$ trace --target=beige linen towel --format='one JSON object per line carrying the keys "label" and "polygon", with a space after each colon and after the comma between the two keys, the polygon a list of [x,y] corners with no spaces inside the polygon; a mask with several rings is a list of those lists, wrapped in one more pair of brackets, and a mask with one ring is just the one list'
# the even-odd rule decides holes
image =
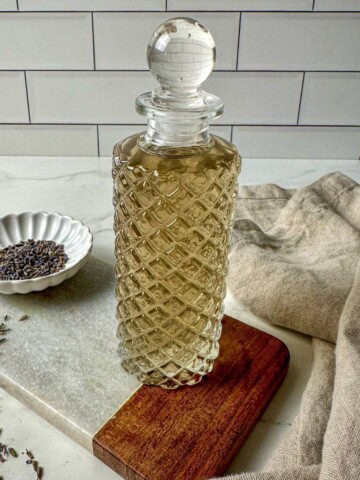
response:
{"label": "beige linen towel", "polygon": [[283,326],[313,336],[314,363],[311,375],[303,396],[299,413],[290,432],[276,452],[264,472],[239,474],[230,478],[240,480],[360,480],[360,221],[360,185],[340,173],[332,173],[307,187],[295,190],[283,189],[275,185],[263,185],[240,188],[235,219],[235,227],[228,283],[236,298],[256,314],[274,324]]}

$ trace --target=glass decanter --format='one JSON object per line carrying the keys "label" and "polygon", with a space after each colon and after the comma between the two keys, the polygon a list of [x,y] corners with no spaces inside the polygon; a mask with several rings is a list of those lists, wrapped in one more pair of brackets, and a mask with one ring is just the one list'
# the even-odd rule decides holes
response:
{"label": "glass decanter", "polygon": [[147,119],[147,131],[130,137],[115,145],[113,157],[113,193],[116,265],[116,283],[119,353],[125,370],[135,375],[143,383],[173,389],[183,385],[194,385],[213,369],[214,362],[218,355],[228,264],[228,254],[241,158],[234,145],[208,132],[209,122],[223,112],[223,103],[219,98],[202,90],[200,86],[210,74],[215,64],[215,43],[209,31],[198,22],[189,18],[174,18],[163,23],[155,30],[148,45],[147,60],[151,71],[161,85],[157,90],[140,95],[136,101],[136,110]]}

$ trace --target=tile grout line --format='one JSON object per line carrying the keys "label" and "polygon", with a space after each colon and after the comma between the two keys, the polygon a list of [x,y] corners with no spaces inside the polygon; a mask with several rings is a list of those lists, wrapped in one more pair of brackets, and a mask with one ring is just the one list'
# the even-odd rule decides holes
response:
{"label": "tile grout line", "polygon": [[299,125],[300,113],[302,101],[303,91],[305,76],[305,72],[303,72],[303,75],[301,89],[299,101],[298,113],[297,118],[297,125]]}
{"label": "tile grout line", "polygon": [[165,0],[165,11],[168,11],[168,0]]}
{"label": "tile grout line", "polygon": [[312,11],[314,11],[315,5],[315,1],[317,0],[313,0],[312,9]]}
{"label": "tile grout line", "polygon": [[31,124],[31,116],[30,109],[29,96],[28,91],[27,78],[26,71],[24,71],[24,77],[25,87],[27,103],[28,114],[29,124]]}
{"label": "tile grout line", "polygon": [[240,41],[241,28],[242,16],[242,12],[240,12],[239,15],[239,19],[238,36],[236,60],[235,70],[237,71],[238,69],[239,63],[239,59]]}
{"label": "tile grout line", "polygon": [[100,154],[100,145],[99,130],[99,126],[98,124],[96,125],[97,129],[97,155],[99,158]]}
{"label": "tile grout line", "polygon": [[230,142],[233,143],[233,125],[231,125],[230,132]]}
{"label": "tile grout line", "polygon": [[[257,10],[245,9],[240,11],[239,9],[227,10],[181,10],[177,9],[175,10],[168,10],[168,12],[188,13],[215,13],[237,13],[270,14],[286,13],[295,14],[312,14],[312,9],[304,10]],[[93,10],[82,9],[84,10],[22,10],[21,12],[25,14],[30,13],[62,14],[67,13],[91,13],[95,11]],[[163,13],[164,9],[152,10],[95,10],[96,13],[128,13],[132,14],[147,13]],[[319,14],[327,13],[340,14],[338,13],[347,14],[360,14],[359,10],[314,10],[314,13]],[[0,10],[1,13],[11,14],[16,13],[16,11]]]}
{"label": "tile grout line", "polygon": [[[294,70],[278,69],[242,69],[238,70],[234,69],[215,69],[212,73],[232,73],[236,74],[249,73],[280,73],[309,73],[338,74],[360,74],[360,70],[304,70],[298,69]],[[58,68],[50,69],[42,69],[30,68],[25,70],[26,72],[55,73],[93,73],[95,69],[73,69],[75,68],[63,69]],[[109,73],[147,73],[151,71],[148,69],[138,69],[96,69],[96,72]],[[24,71],[24,69],[18,68],[0,68],[0,73],[5,72],[13,72]]]}
{"label": "tile grout line", "polygon": [[96,62],[95,47],[95,43],[94,26],[94,19],[93,12],[91,12],[91,17],[92,33],[92,37],[93,55],[93,70],[96,70]]}
{"label": "tile grout line", "polygon": [[18,0],[16,0],[17,11],[19,11],[19,5]]}
{"label": "tile grout line", "polygon": [[[310,124],[282,123],[284,124],[275,123],[277,124],[265,123],[232,123],[234,124],[226,123],[223,124],[219,123],[217,124],[211,124],[210,127],[255,127],[253,128],[261,127],[284,128],[356,128],[356,129],[360,128],[360,124]],[[72,122],[66,123],[59,121],[61,122],[32,122],[31,125],[44,126],[95,126],[99,123],[92,123]],[[142,123],[110,123],[100,123],[99,126],[123,126],[146,127],[146,124]],[[29,126],[29,123],[19,122],[0,122],[0,126],[10,126],[14,127],[19,126]]]}

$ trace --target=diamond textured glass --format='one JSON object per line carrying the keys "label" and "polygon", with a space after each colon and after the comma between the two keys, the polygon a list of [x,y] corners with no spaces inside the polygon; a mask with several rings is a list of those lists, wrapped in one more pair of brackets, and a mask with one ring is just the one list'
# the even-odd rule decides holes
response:
{"label": "diamond textured glass", "polygon": [[133,374],[144,383],[171,389],[184,385],[196,384],[211,371],[218,355],[224,297],[226,290],[227,259],[233,220],[237,182],[240,166],[240,158],[234,145],[208,133],[209,120],[222,114],[223,104],[219,98],[200,89],[201,84],[212,71],[215,61],[215,44],[207,29],[194,20],[187,18],[176,18],[161,24],[155,31],[150,40],[147,53],[150,69],[162,86],[156,90],[139,96],[136,102],[137,111],[148,119],[147,132],[134,135],[115,145],[113,158],[115,251],[116,255],[116,284],[119,350],[123,368]]}

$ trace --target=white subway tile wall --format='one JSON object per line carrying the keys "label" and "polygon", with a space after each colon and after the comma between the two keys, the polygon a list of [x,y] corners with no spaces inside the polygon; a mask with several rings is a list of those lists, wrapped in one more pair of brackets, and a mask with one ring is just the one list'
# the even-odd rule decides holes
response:
{"label": "white subway tile wall", "polygon": [[303,74],[299,72],[216,72],[211,75],[204,85],[206,89],[221,97],[225,103],[224,115],[218,119],[218,123],[230,124],[291,124],[296,123],[301,92]]}
{"label": "white subway tile wall", "polygon": [[355,70],[360,70],[360,15],[325,13],[314,14],[310,13],[243,13],[241,27],[242,32],[239,55],[238,70],[301,70],[305,71],[318,70],[342,71]]}
{"label": "white subway tile wall", "polygon": [[180,15],[194,17],[210,28],[217,46],[217,61],[214,73],[205,84],[204,88],[222,97],[225,102],[225,112],[212,128],[213,132],[235,143],[245,158],[323,158],[358,159],[360,154],[360,0],[0,0],[0,155],[110,156],[114,143],[131,134],[144,129],[144,119],[134,111],[135,96],[156,87],[156,82],[149,72],[146,60],[146,46],[153,29],[165,19]]}
{"label": "white subway tile wall", "polygon": [[[128,69],[132,70],[143,69],[148,69],[146,58],[146,49],[150,34],[159,24],[169,18],[169,13],[149,12],[138,13],[114,12],[108,13],[94,13],[94,32],[96,68],[100,70],[115,70]],[[214,37],[217,49],[217,58],[216,69],[227,70],[236,70],[237,52],[237,43],[233,40],[238,36],[240,13],[223,13],[219,16],[209,13],[201,12],[196,15],[196,19],[208,27]],[[171,16],[181,16],[180,12],[173,12]]]}
{"label": "white subway tile wall", "polygon": [[242,10],[262,10],[266,11],[279,10],[312,10],[313,0],[168,0],[168,10],[187,10],[191,11],[202,10],[229,10],[233,11]]}
{"label": "white subway tile wall", "polygon": [[360,11],[360,4],[359,0],[316,0],[315,5],[315,11]]}
{"label": "white subway tile wall", "polygon": [[357,158],[359,155],[359,149],[360,127],[270,127],[266,126],[255,127],[251,126],[247,127],[240,127],[234,127],[233,134],[233,140],[238,146],[245,158],[296,158],[300,159],[313,158],[331,159],[352,158]]}
{"label": "white subway tile wall", "polygon": [[56,72],[28,71],[27,78],[31,120],[35,123],[70,123],[74,124],[79,123],[101,124],[114,123],[143,123],[143,119],[136,113],[134,106],[134,100],[137,94],[156,87],[156,81],[149,72],[68,72],[64,71]]}
{"label": "white subway tile wall", "polygon": [[11,72],[7,71],[5,72],[1,72],[0,77],[0,123],[25,123],[29,122],[26,94],[26,88],[24,72]]}
{"label": "white subway tile wall", "polygon": [[16,0],[0,0],[0,11],[16,11],[17,9],[17,4]]}
{"label": "white subway tile wall", "polygon": [[11,155],[36,156],[97,156],[98,147],[97,144],[97,127],[93,126],[79,125],[75,126],[69,125],[0,125],[0,142],[2,155],[13,156]]}
{"label": "white subway tile wall", "polygon": [[300,111],[300,124],[317,125],[354,125],[359,124],[360,112],[360,73],[320,73],[310,72],[305,74],[305,77],[302,100],[302,107]]}
{"label": "white subway tile wall", "polygon": [[91,13],[60,13],[56,15],[47,13],[9,13],[0,15],[0,69],[28,70],[35,69],[47,70],[68,69],[93,69],[94,65],[93,58],[92,27]]}
{"label": "white subway tile wall", "polygon": [[166,0],[18,0],[19,10],[24,11],[85,11],[142,11],[155,10],[164,11],[166,7]]}

